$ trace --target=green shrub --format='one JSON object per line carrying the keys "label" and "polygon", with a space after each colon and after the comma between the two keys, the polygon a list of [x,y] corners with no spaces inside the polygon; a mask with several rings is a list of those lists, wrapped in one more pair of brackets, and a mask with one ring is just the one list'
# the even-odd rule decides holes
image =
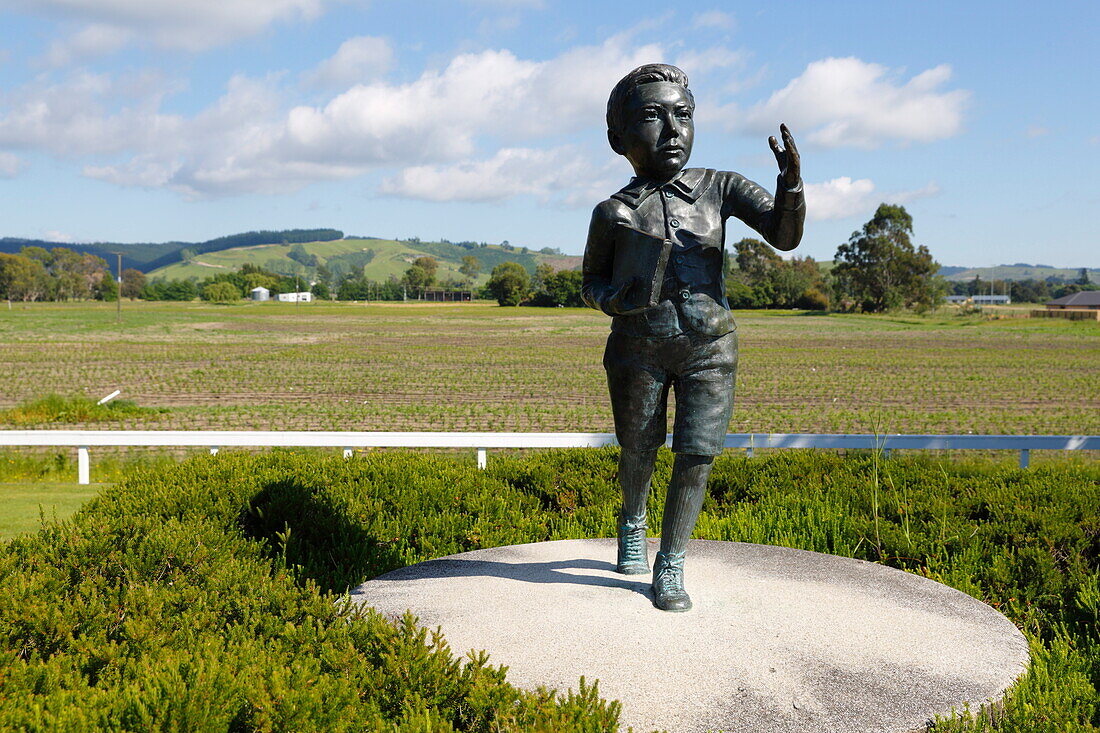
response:
{"label": "green shrub", "polygon": [[224,281],[209,283],[201,290],[201,296],[203,300],[217,303],[230,303],[238,301],[243,297],[240,289],[232,283]]}
{"label": "green shrub", "polygon": [[149,417],[168,412],[163,408],[154,408],[142,407],[130,400],[116,399],[100,405],[96,400],[83,396],[66,396],[51,394],[44,397],[28,401],[16,407],[0,411],[0,424],[4,423],[16,426],[24,426],[49,423],[88,423],[114,421],[132,417]]}
{"label": "green shrub", "polygon": [[[440,637],[418,629],[410,618],[394,625],[341,599],[344,589],[388,570],[444,554],[520,542],[613,535],[618,500],[615,450],[575,450],[493,458],[486,472],[443,456],[385,451],[347,460],[315,453],[224,454],[194,458],[174,468],[138,468],[75,516],[0,548],[0,729],[124,729],[613,730],[618,704],[602,702],[592,686],[568,696],[518,691],[485,656],[457,660]],[[717,461],[696,537],[770,543],[879,561],[951,584],[1005,611],[1031,638],[1034,664],[1007,702],[996,731],[1085,730],[1100,724],[1100,567],[1100,468],[1078,465],[1025,470],[940,464],[935,459],[785,452],[751,460],[728,454]],[[656,526],[670,469],[670,453],[660,452],[650,505],[652,523]],[[947,730],[989,730],[980,720],[944,722]]]}

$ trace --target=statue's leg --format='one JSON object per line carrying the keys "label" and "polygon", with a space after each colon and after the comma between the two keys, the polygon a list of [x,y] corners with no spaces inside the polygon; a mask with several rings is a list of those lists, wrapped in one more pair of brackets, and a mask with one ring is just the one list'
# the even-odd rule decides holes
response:
{"label": "statue's leg", "polygon": [[618,538],[617,571],[624,574],[643,574],[649,572],[646,541],[647,517],[647,502],[657,450],[642,451],[623,448],[619,460],[619,481],[624,499],[618,520]]}
{"label": "statue's leg", "polygon": [[678,454],[675,458],[671,480],[662,521],[660,550],[655,558],[653,577],[654,601],[658,608],[668,611],[685,611],[691,608],[691,599],[684,588],[683,569],[687,545],[694,528],[706,494],[706,487],[713,463],[713,456],[686,454]]}
{"label": "statue's leg", "polygon": [[654,564],[653,587],[655,605],[664,611],[685,611],[691,608],[691,600],[684,588],[684,561],[688,543],[703,503],[714,457],[722,452],[732,412],[737,358],[736,332],[715,338],[692,336],[670,342],[669,346],[676,349],[676,413],[672,448],[676,455],[662,522],[661,547]]}
{"label": "statue's leg", "polygon": [[623,494],[623,504],[618,520],[617,571],[626,574],[641,574],[649,571],[646,543],[646,504],[657,450],[665,441],[667,425],[667,400],[670,384],[668,376],[657,361],[656,354],[659,347],[652,339],[630,337],[612,332],[608,340],[604,358],[617,438],[620,445],[619,480]]}

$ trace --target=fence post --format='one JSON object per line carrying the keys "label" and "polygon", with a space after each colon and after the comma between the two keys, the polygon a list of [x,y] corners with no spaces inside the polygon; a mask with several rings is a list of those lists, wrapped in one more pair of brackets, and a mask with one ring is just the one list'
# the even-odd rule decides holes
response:
{"label": "fence post", "polygon": [[217,455],[219,448],[218,446],[210,446],[209,451],[210,455]]}
{"label": "fence post", "polygon": [[350,447],[343,447],[343,459],[350,459],[353,454],[353,449]]}
{"label": "fence post", "polygon": [[487,452],[485,448],[477,448],[477,465],[479,469],[485,469],[487,465]]}
{"label": "fence post", "polygon": [[1022,469],[1028,468],[1029,465],[1030,451],[1029,449],[1020,449],[1019,467]]}
{"label": "fence post", "polygon": [[90,483],[90,467],[89,450],[87,446],[80,446],[78,449],[78,483],[82,485],[86,485]]}

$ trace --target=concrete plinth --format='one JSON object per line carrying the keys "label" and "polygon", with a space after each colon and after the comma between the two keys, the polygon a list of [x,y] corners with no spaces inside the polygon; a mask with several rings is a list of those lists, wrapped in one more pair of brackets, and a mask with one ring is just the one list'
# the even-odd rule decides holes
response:
{"label": "concrete plinth", "polygon": [[[614,540],[572,540],[502,547],[435,559],[383,575],[353,590],[353,599],[396,617],[410,609],[427,628],[441,627],[454,653],[486,649],[492,662],[509,666],[508,681],[520,687],[576,688],[580,676],[598,681],[601,696],[622,701],[622,729],[684,731],[919,731],[935,715],[998,699],[1027,667],[1027,641],[1009,620],[989,606],[944,585],[904,572],[862,561],[778,547],[711,541],[691,541],[684,582],[696,606],[690,613],[664,613],[652,607],[648,576],[623,576],[614,572]],[[658,548],[650,540],[650,558]]]}

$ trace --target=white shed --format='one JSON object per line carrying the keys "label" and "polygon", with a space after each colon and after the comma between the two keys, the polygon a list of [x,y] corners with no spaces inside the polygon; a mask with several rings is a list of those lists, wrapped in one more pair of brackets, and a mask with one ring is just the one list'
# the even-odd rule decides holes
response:
{"label": "white shed", "polygon": [[277,294],[277,300],[281,302],[312,302],[312,293],[308,292],[283,293]]}
{"label": "white shed", "polygon": [[250,296],[253,301],[266,301],[270,299],[270,292],[268,289],[261,286],[255,288],[250,291]]}

